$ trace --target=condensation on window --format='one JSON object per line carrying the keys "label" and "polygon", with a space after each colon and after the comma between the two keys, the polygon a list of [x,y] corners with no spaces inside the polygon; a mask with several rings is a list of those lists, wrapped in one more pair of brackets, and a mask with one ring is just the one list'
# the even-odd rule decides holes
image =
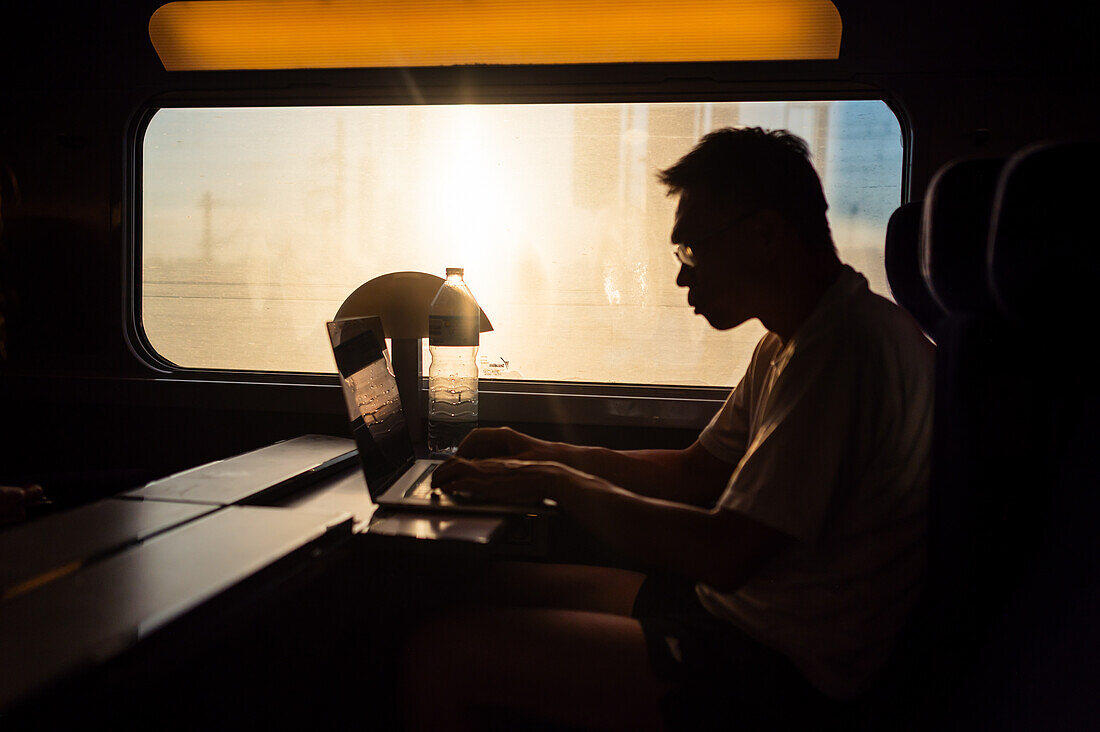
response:
{"label": "condensation on window", "polygon": [[482,336],[479,358],[482,378],[681,385],[733,385],[739,380],[764,329],[755,319],[726,333],[715,331],[686,304],[669,242],[675,204],[655,178],[713,128],[750,125],[788,129],[807,140],[830,203],[829,221],[841,258],[866,275],[874,291],[889,296],[882,260],[886,222],[901,200],[902,144],[898,120],[881,101],[392,106],[162,109],[151,119],[142,144],[141,317],[149,342],[162,357],[184,368],[295,372],[335,372],[325,326],[355,287],[387,272],[413,270],[443,274],[446,267],[464,267],[466,280],[495,328]]}

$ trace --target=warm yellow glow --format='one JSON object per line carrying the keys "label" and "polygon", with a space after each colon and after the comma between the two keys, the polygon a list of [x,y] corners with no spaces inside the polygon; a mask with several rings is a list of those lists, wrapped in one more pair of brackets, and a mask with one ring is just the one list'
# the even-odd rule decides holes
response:
{"label": "warm yellow glow", "polygon": [[29,579],[11,586],[0,594],[0,599],[6,600],[19,596],[75,571],[83,565],[82,561],[78,560],[39,574]]}
{"label": "warm yellow glow", "polygon": [[148,27],[154,47],[167,70],[265,69],[441,66],[479,64],[538,64],[836,59],[839,55],[842,19],[830,0],[695,0],[679,3],[663,0],[315,0],[222,0],[214,2],[172,2],[155,11]]}

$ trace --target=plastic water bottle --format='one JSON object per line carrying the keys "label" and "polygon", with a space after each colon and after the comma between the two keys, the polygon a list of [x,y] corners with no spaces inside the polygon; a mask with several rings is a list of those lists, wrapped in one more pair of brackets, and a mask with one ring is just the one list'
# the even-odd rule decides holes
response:
{"label": "plastic water bottle", "polygon": [[478,425],[478,372],[476,358],[479,343],[480,321],[480,309],[464,280],[462,268],[446,268],[447,277],[430,305],[429,314],[429,347],[431,358],[429,370],[428,447],[432,453],[454,453],[462,439]]}

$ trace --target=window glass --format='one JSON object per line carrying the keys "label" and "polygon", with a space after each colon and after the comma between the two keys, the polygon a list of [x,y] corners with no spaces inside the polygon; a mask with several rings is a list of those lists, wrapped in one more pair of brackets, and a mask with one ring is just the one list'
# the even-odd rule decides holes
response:
{"label": "window glass", "polygon": [[164,359],[186,368],[313,372],[335,372],[324,324],[356,286],[391,271],[416,270],[443,275],[445,267],[464,267],[466,280],[496,329],[483,335],[479,357],[483,378],[655,384],[732,385],[739,379],[764,328],[755,320],[725,333],[715,331],[686,304],[669,240],[675,204],[654,174],[679,159],[711,128],[750,125],[787,129],[807,139],[830,202],[830,223],[842,259],[864,273],[875,290],[887,296],[882,247],[887,219],[901,199],[902,147],[899,122],[881,101],[818,101],[810,102],[372,106],[160,109],[150,121],[143,142],[141,194],[141,317],[149,342]]}

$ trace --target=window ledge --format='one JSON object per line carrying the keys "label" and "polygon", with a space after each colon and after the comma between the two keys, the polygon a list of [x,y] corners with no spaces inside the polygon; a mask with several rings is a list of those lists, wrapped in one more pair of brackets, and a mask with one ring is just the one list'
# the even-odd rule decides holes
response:
{"label": "window ledge", "polygon": [[[143,407],[185,407],[194,409],[319,414],[343,414],[344,408],[341,390],[334,376],[329,381],[317,376],[314,383],[283,381],[250,381],[228,378],[132,377],[50,375],[6,373],[0,376],[0,396],[4,401],[33,402],[70,405],[109,404]],[[489,423],[539,423],[682,429],[699,429],[706,425],[726,397],[722,389],[658,388],[590,385],[542,384],[539,391],[509,389],[507,382],[486,383],[480,395],[480,418]],[[427,392],[421,388],[421,406],[426,408]]]}

